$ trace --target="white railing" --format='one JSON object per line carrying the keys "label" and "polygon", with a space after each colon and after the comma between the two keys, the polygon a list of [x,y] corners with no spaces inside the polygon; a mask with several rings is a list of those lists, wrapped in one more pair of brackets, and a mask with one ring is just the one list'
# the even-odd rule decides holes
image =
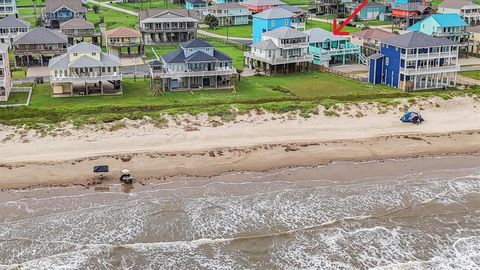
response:
{"label": "white railing", "polygon": [[114,74],[110,75],[97,75],[77,76],[53,76],[50,78],[51,82],[73,82],[90,81],[97,81],[118,80],[122,80],[122,74]]}
{"label": "white railing", "polygon": [[297,22],[295,23],[291,23],[291,27],[295,29],[305,28],[305,23],[303,22]]}
{"label": "white railing", "polygon": [[278,47],[285,49],[296,48],[305,48],[309,46],[309,43],[307,42],[303,42],[301,43],[285,44],[280,43],[279,45],[278,43]]}
{"label": "white railing", "polygon": [[360,51],[360,49],[358,48],[346,48],[344,49],[340,49],[326,50],[322,50],[322,55],[335,56],[335,55],[344,54],[348,54],[359,53]]}
{"label": "white railing", "polygon": [[446,72],[456,72],[460,71],[460,65],[450,65],[448,66],[436,67],[420,68],[414,69],[416,68],[402,68],[401,67],[400,72],[406,75],[430,74]]}
{"label": "white railing", "polygon": [[267,58],[260,56],[255,55],[250,52],[245,52],[244,54],[246,57],[254,59],[274,65],[279,64],[295,63],[302,62],[309,62],[313,60],[313,55],[307,54],[302,56],[279,58]]}
{"label": "white railing", "polygon": [[220,69],[209,71],[183,71],[185,72],[179,71],[163,71],[165,72],[154,71],[152,75],[157,76],[164,78],[188,77],[207,76],[227,75],[231,75],[235,73],[236,73],[236,69],[232,68],[227,68],[225,69]]}
{"label": "white railing", "polygon": [[409,60],[422,59],[426,59],[444,57],[456,57],[457,55],[457,53],[449,52],[439,52],[435,53],[431,53],[411,54],[406,54],[408,55],[402,54],[401,57],[403,59]]}

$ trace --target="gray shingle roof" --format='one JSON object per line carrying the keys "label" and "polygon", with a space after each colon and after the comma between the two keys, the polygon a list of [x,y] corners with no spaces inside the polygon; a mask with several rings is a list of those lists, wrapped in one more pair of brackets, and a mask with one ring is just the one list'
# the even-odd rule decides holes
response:
{"label": "gray shingle roof", "polygon": [[88,10],[82,5],[82,1],[80,0],[46,0],[45,12],[49,13],[50,12],[54,12],[63,6],[75,12],[80,12],[84,13]]}
{"label": "gray shingle roof", "polygon": [[297,38],[308,37],[308,35],[302,32],[289,27],[284,26],[279,28],[263,33],[265,34],[262,35],[277,38],[287,39],[290,38]]}
{"label": "gray shingle roof", "polygon": [[58,32],[48,29],[44,27],[36,27],[21,35],[15,37],[13,43],[14,45],[21,44],[51,44],[64,43],[68,43],[68,38],[64,35]]}
{"label": "gray shingle roof", "polygon": [[82,18],[75,18],[65,22],[60,25],[60,29],[94,29],[95,27],[93,23],[89,22]]}
{"label": "gray shingle roof", "polygon": [[214,57],[220,61],[233,61],[233,59],[231,57],[224,53],[220,51],[214,49]]}
{"label": "gray shingle roof", "polygon": [[395,9],[405,11],[417,11],[422,12],[426,10],[427,9],[431,9],[431,7],[427,6],[425,6],[421,3],[417,3],[413,2],[415,3],[405,4],[394,4],[392,5],[392,9]]}
{"label": "gray shingle roof", "polygon": [[19,19],[14,16],[9,16],[2,18],[0,21],[0,28],[25,28],[23,27],[29,28],[31,24],[30,23],[23,20]]}
{"label": "gray shingle roof", "polygon": [[174,64],[191,62],[220,61],[232,61],[232,58],[225,54],[217,50],[213,50],[213,57],[203,52],[197,52],[193,54],[187,58],[185,57],[183,49],[179,49],[169,53],[165,54],[161,56],[164,61],[169,64]]}
{"label": "gray shingle roof", "polygon": [[161,56],[166,63],[184,63],[185,61],[185,56],[183,50],[184,49],[178,49],[174,51],[163,55]]}
{"label": "gray shingle roof", "polygon": [[289,18],[295,16],[295,14],[283,8],[279,7],[274,7],[254,15],[252,16],[256,18],[267,19],[272,19],[285,18]]}
{"label": "gray shingle roof", "polygon": [[410,32],[405,34],[396,36],[383,42],[383,43],[394,46],[402,48],[417,48],[422,47],[443,46],[455,45],[458,44],[446,38],[439,38],[435,37],[419,32]]}
{"label": "gray shingle roof", "polygon": [[196,52],[185,59],[185,62],[189,63],[190,62],[215,62],[219,60],[217,59],[212,56],[201,51],[198,51]]}
{"label": "gray shingle roof", "polygon": [[102,62],[99,61],[91,57],[87,56],[82,56],[69,64],[69,67],[73,68],[90,67],[101,67],[103,66]]}
{"label": "gray shingle roof", "polygon": [[72,53],[93,52],[101,52],[101,48],[98,46],[90,43],[84,42],[80,42],[80,43],[70,46],[67,48],[67,52]]}
{"label": "gray shingle roof", "polygon": [[192,39],[182,43],[181,46],[184,48],[192,48],[209,47],[213,47],[211,44],[203,40],[198,38],[193,38],[195,39]]}
{"label": "gray shingle roof", "polygon": [[266,40],[264,40],[251,45],[254,49],[255,48],[263,50],[272,49],[277,49],[278,47],[272,40],[268,39]]}

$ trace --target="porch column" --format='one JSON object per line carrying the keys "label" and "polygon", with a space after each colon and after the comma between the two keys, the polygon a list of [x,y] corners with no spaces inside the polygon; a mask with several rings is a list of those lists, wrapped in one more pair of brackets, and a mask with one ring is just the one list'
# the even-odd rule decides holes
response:
{"label": "porch column", "polygon": [[101,89],[101,95],[104,95],[104,86],[102,81],[99,81],[99,82]]}

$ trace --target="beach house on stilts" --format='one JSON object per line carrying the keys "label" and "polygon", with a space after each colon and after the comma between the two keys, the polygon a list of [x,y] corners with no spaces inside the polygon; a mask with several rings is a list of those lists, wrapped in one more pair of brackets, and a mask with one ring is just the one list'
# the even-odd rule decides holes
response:
{"label": "beach house on stilts", "polygon": [[67,48],[67,53],[50,60],[49,65],[51,83],[53,96],[72,96],[77,95],[81,96],[92,95],[121,94],[122,90],[121,86],[122,76],[120,69],[121,64],[118,57],[102,52],[100,47],[89,43],[82,42]]}

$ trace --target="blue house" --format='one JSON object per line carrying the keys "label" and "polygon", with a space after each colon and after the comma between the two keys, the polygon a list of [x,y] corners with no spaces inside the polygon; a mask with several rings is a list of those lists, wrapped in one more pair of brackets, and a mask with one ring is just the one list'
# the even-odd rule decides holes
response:
{"label": "blue house", "polygon": [[376,84],[385,84],[392,87],[408,91],[452,87],[456,85],[457,72],[461,69],[458,63],[458,44],[446,38],[438,38],[419,32],[411,32],[394,37],[381,43],[381,52],[370,56],[369,61],[369,82]]}
{"label": "blue house", "polygon": [[[360,20],[374,20],[380,17],[381,14],[385,14],[387,11],[387,6],[384,4],[379,2],[375,2],[369,1],[366,5],[357,15]],[[359,3],[354,5],[353,5],[348,9],[350,9],[348,13],[350,14],[361,4]]]}
{"label": "blue house", "polygon": [[416,3],[420,3],[426,0],[392,0],[392,3],[397,4],[401,4]]}
{"label": "blue house", "polygon": [[293,28],[297,30],[304,30],[305,28],[304,16],[301,14],[294,13],[284,8],[280,7],[275,7],[253,15],[253,44],[261,41],[263,33],[285,26]]}
{"label": "blue house", "polygon": [[466,31],[467,23],[463,20],[461,16],[455,13],[448,13],[446,14],[433,14],[426,18],[420,21],[408,28],[409,31],[415,31],[420,32],[437,37],[445,37],[450,39],[453,41],[461,43],[463,42],[467,42],[470,34]]}
{"label": "blue house", "polygon": [[207,3],[202,0],[185,0],[185,8],[188,9],[197,11],[198,15],[201,17],[203,14],[207,9]]}

